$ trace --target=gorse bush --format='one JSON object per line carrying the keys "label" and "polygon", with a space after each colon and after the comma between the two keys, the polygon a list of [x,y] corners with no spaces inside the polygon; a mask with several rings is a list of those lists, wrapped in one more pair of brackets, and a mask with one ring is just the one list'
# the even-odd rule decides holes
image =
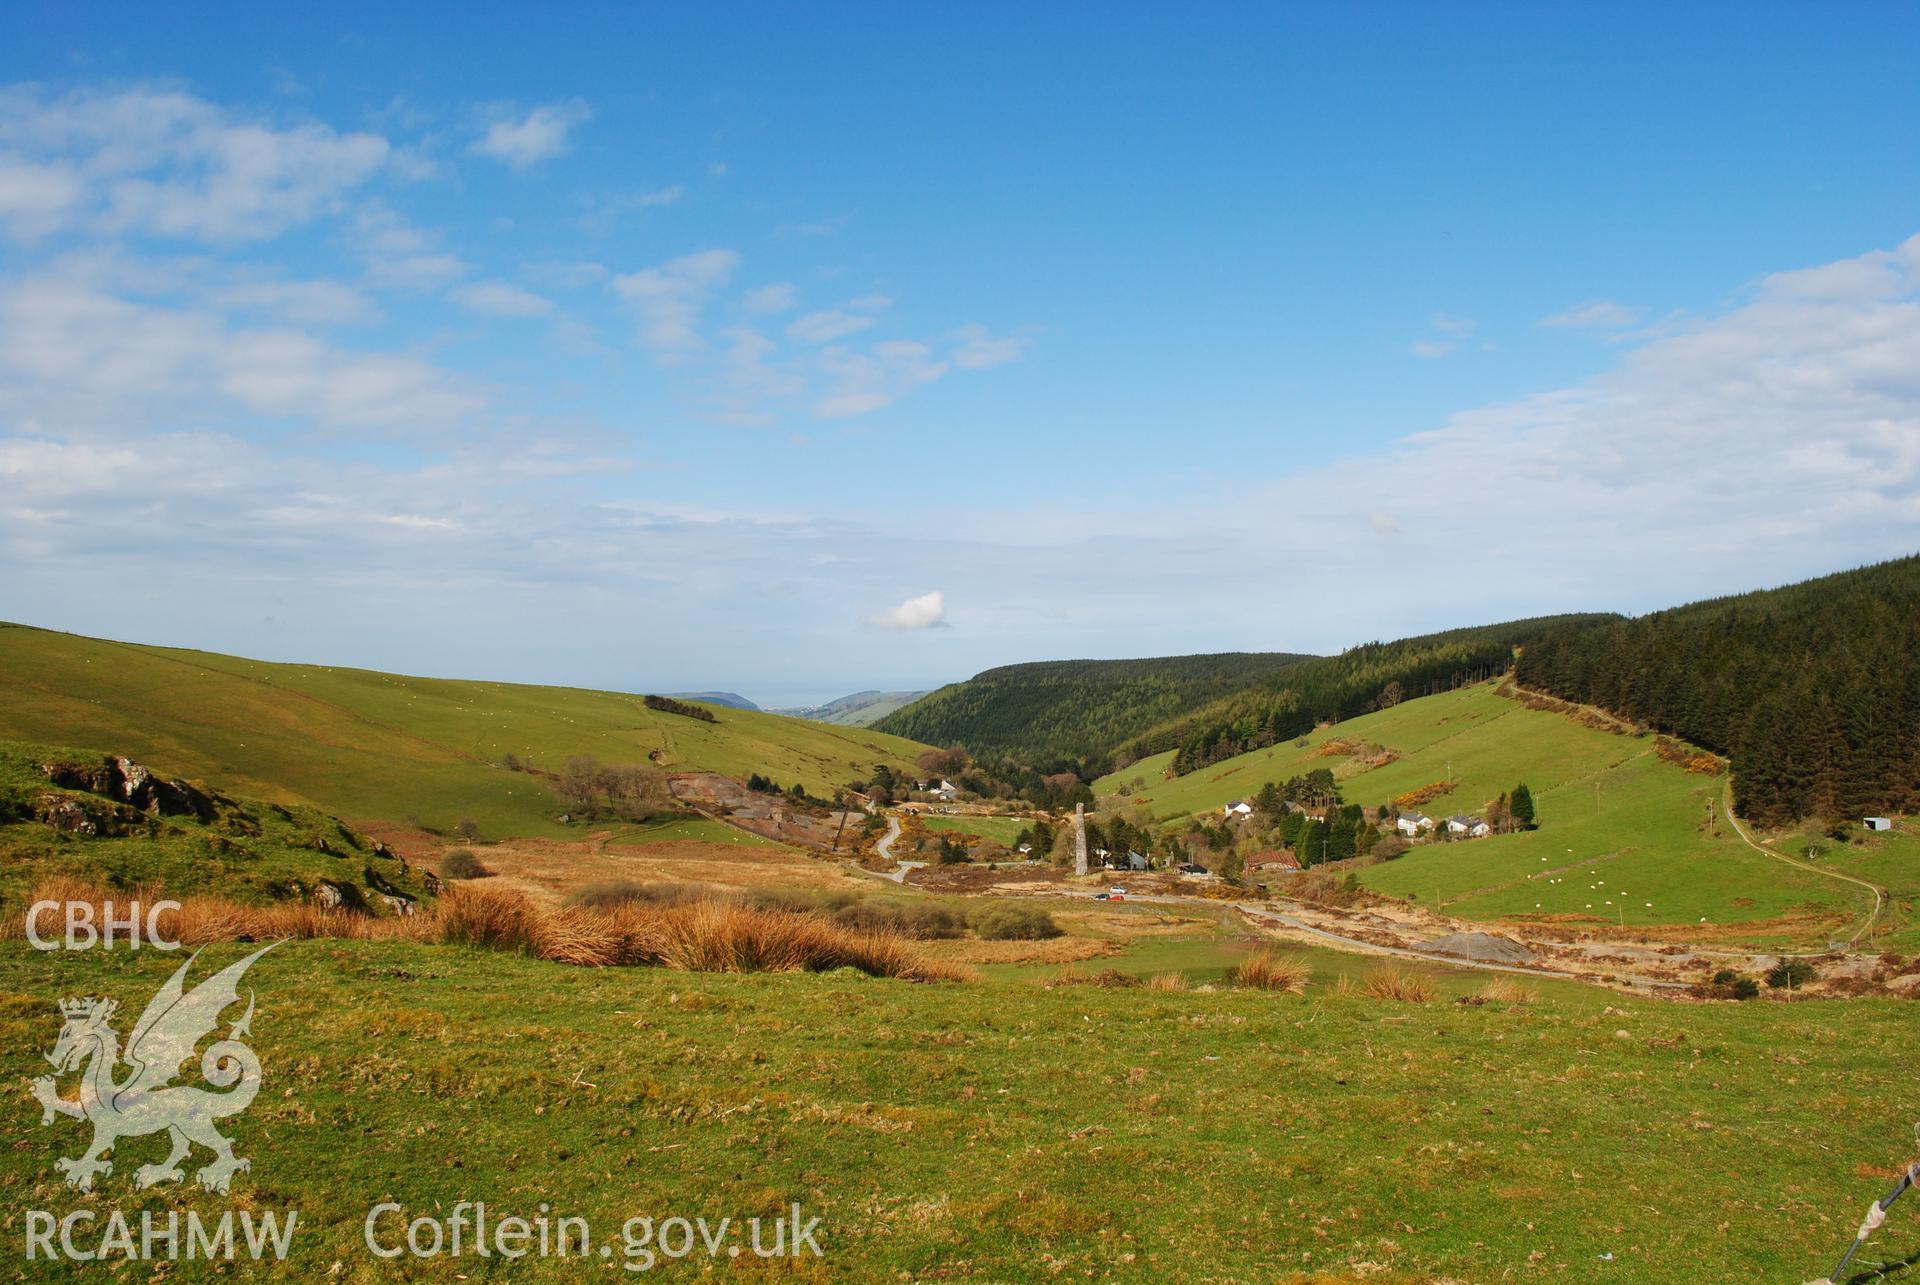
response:
{"label": "gorse bush", "polygon": [[1800,988],[1816,980],[1818,975],[1813,965],[1806,960],[1790,959],[1784,960],[1766,973],[1765,978],[1767,985],[1772,989]]}
{"label": "gorse bush", "polygon": [[439,869],[442,878],[457,880],[483,879],[492,876],[493,872],[468,848],[454,848],[445,853],[441,859]]}
{"label": "gorse bush", "polygon": [[832,912],[832,921],[849,929],[871,932],[892,932],[919,940],[958,938],[966,929],[965,919],[960,913],[946,906],[927,902],[870,899],[851,903]]}
{"label": "gorse bush", "polygon": [[976,934],[985,940],[1042,940],[1060,936],[1062,931],[1049,913],[1041,907],[1012,904],[990,906],[976,911],[970,921]]}

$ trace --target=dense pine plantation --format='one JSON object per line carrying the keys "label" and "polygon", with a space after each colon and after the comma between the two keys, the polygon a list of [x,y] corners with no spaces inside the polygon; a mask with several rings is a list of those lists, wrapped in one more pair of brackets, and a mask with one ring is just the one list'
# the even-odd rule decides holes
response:
{"label": "dense pine plantation", "polygon": [[1089,777],[1109,769],[1111,749],[1151,727],[1228,694],[1266,681],[1312,657],[1289,653],[1222,653],[1135,660],[1077,660],[1020,664],[984,671],[966,682],[949,685],[874,723],[873,729],[935,745],[964,747],[976,756],[1009,753],[1036,765],[1065,759],[1090,766]]}
{"label": "dense pine plantation", "polygon": [[1338,722],[1411,699],[1452,690],[1499,675],[1512,663],[1514,649],[1553,631],[1573,636],[1616,618],[1602,615],[1572,615],[1521,620],[1351,648],[1339,655],[1303,662],[1267,682],[1228,697],[1134,739],[1117,756],[1126,762],[1176,748],[1173,771],[1183,775],[1235,756],[1307,734],[1321,723]]}
{"label": "dense pine plantation", "polygon": [[1854,817],[1878,811],[1909,812],[1920,806],[1920,557],[1912,557],[1777,589],[1703,602],[1592,628],[1552,631],[1527,646],[1516,664],[1520,681],[1571,700],[1598,705],[1732,757],[1736,804],[1743,816],[1776,825],[1810,817]]}

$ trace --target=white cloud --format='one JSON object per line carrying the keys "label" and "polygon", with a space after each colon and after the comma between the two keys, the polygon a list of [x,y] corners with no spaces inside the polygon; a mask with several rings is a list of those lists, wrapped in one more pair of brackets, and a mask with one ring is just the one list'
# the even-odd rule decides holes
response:
{"label": "white cloud", "polygon": [[685,195],[684,185],[674,185],[662,189],[586,198],[583,202],[585,210],[574,222],[581,230],[596,236],[608,234],[624,219],[634,214],[677,204]]}
{"label": "white cloud", "polygon": [[874,318],[838,310],[825,310],[804,315],[786,326],[786,335],[801,342],[816,345],[829,343],[866,329],[874,324]]}
{"label": "white cloud", "polygon": [[231,327],[220,314],[205,309],[164,307],[122,299],[86,283],[45,275],[0,284],[0,423],[67,435],[131,433],[180,421],[206,423],[225,417],[271,417],[302,421],[321,427],[410,433],[435,431],[480,411],[484,402],[455,378],[417,357],[337,348],[293,329]]}
{"label": "white cloud", "polygon": [[366,260],[368,280],[379,286],[403,290],[424,291],[442,288],[467,275],[469,266],[458,256],[441,248],[438,237],[422,230],[382,203],[367,203],[355,213],[350,244]]}
{"label": "white cloud", "polygon": [[1429,321],[1436,335],[1414,341],[1410,346],[1410,350],[1414,355],[1428,359],[1436,359],[1450,355],[1473,333],[1476,324],[1472,321],[1436,312]]}
{"label": "white cloud", "polygon": [[548,316],[555,310],[552,300],[506,282],[486,281],[459,288],[452,296],[462,307],[478,314],[501,317],[527,318]]}
{"label": "white cloud", "polygon": [[875,628],[900,631],[920,630],[947,627],[947,611],[944,594],[940,591],[933,591],[907,600],[869,619],[868,623]]}
{"label": "white cloud", "polygon": [[178,90],[136,88],[113,91],[77,91],[57,97],[30,85],[0,92],[0,220],[17,236],[37,236],[82,220],[111,235],[137,234],[215,242],[258,240],[342,208],[344,200],[388,163],[393,149],[385,138],[369,133],[340,133],[320,123],[280,125],[228,111]]}
{"label": "white cloud", "polygon": [[681,358],[708,346],[698,330],[699,317],[710,295],[728,281],[741,263],[741,255],[731,250],[711,249],[673,259],[663,264],[613,278],[614,292],[638,312],[641,320],[638,342],[666,360]]}
{"label": "white cloud", "polygon": [[569,133],[591,117],[591,111],[582,100],[574,100],[537,107],[522,116],[501,118],[491,123],[482,137],[474,142],[470,149],[473,153],[497,159],[519,172],[569,151]]}
{"label": "white cloud", "polygon": [[747,312],[755,314],[773,314],[790,310],[798,305],[799,293],[795,285],[789,282],[779,282],[770,284],[750,292],[745,297],[742,305]]}
{"label": "white cloud", "polygon": [[1030,342],[1024,337],[994,336],[982,325],[968,325],[956,329],[950,337],[955,342],[949,355],[953,365],[963,369],[985,369],[1014,361],[1023,356]]}
{"label": "white cloud", "polygon": [[377,322],[381,313],[374,301],[355,288],[331,280],[256,280],[239,282],[210,292],[208,301],[226,310],[260,313],[296,325],[350,325]]}
{"label": "white cloud", "polygon": [[1597,300],[1584,303],[1542,319],[1539,324],[1544,327],[1558,328],[1624,329],[1638,324],[1642,315],[1641,311],[1613,301]]}
{"label": "white cloud", "polygon": [[0,227],[16,240],[29,241],[36,240],[58,229],[82,199],[84,186],[74,167],[64,162],[38,163],[15,157],[0,155]]}
{"label": "white cloud", "polygon": [[930,346],[912,341],[889,341],[876,344],[866,353],[831,348],[820,356],[819,367],[829,377],[830,387],[813,405],[813,414],[820,419],[850,418],[882,410],[916,387],[937,380],[950,369],[945,363],[935,360]]}

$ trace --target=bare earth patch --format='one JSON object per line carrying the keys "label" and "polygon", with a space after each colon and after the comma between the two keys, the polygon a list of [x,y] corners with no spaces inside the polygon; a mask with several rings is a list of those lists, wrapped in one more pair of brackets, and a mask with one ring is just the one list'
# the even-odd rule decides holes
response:
{"label": "bare earth patch", "polygon": [[677,840],[641,845],[607,844],[596,838],[579,841],[522,838],[487,845],[476,851],[496,876],[487,883],[520,891],[541,904],[557,904],[584,885],[618,879],[694,883],[731,888],[782,887],[800,888],[844,886],[849,877],[841,864],[779,847],[735,845],[692,840]]}
{"label": "bare earth patch", "polygon": [[1033,941],[1016,940],[998,941],[955,939],[922,943],[921,948],[925,954],[945,962],[969,964],[1071,963],[1118,953],[1123,947],[1118,941],[1082,936],[1066,936],[1047,940]]}

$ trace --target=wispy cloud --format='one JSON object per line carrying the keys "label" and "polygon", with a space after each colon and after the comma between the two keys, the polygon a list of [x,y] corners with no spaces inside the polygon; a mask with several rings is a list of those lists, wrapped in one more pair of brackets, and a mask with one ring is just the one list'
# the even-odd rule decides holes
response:
{"label": "wispy cloud", "polygon": [[810,313],[796,319],[785,328],[789,337],[808,344],[826,344],[871,327],[876,319],[870,315],[862,315],[834,309]]}
{"label": "wispy cloud", "polygon": [[742,258],[735,250],[711,249],[669,260],[663,264],[613,278],[614,292],[640,315],[638,342],[664,360],[677,360],[708,347],[698,328],[699,317],[712,293],[727,283],[739,266]]}
{"label": "wispy cloud", "polygon": [[501,161],[513,170],[524,171],[570,150],[570,132],[590,119],[592,112],[583,100],[572,100],[536,107],[526,113],[505,115],[491,122],[481,137],[473,142],[469,150],[473,153]]}
{"label": "wispy cloud", "polygon": [[134,234],[214,243],[258,240],[342,208],[344,199],[368,182],[391,158],[389,140],[367,132],[342,133],[312,121],[287,124],[230,111],[177,89],[139,87],[54,94],[29,85],[0,91],[0,227],[16,238],[37,238],[79,223],[110,235]]}
{"label": "wispy cloud", "polygon": [[633,215],[678,204],[686,194],[685,186],[677,184],[659,189],[608,195],[590,195],[582,198],[583,213],[575,219],[575,226],[591,235],[604,236]]}
{"label": "wispy cloud", "polygon": [[1639,323],[1643,314],[1637,309],[1612,301],[1596,300],[1586,302],[1542,319],[1539,324],[1548,328],[1573,328],[1615,330],[1631,327]]}
{"label": "wispy cloud", "polygon": [[1453,354],[1472,334],[1476,325],[1472,321],[1436,312],[1429,321],[1434,334],[1414,341],[1409,348],[1417,356],[1428,359],[1436,359]]}
{"label": "wispy cloud", "polygon": [[453,297],[461,306],[474,313],[498,317],[530,318],[549,316],[554,310],[554,303],[545,297],[509,283],[498,281],[482,281],[454,290]]}
{"label": "wispy cloud", "polygon": [[774,314],[791,310],[799,305],[799,292],[796,286],[789,282],[776,282],[749,292],[742,301],[746,311],[755,314]]}

